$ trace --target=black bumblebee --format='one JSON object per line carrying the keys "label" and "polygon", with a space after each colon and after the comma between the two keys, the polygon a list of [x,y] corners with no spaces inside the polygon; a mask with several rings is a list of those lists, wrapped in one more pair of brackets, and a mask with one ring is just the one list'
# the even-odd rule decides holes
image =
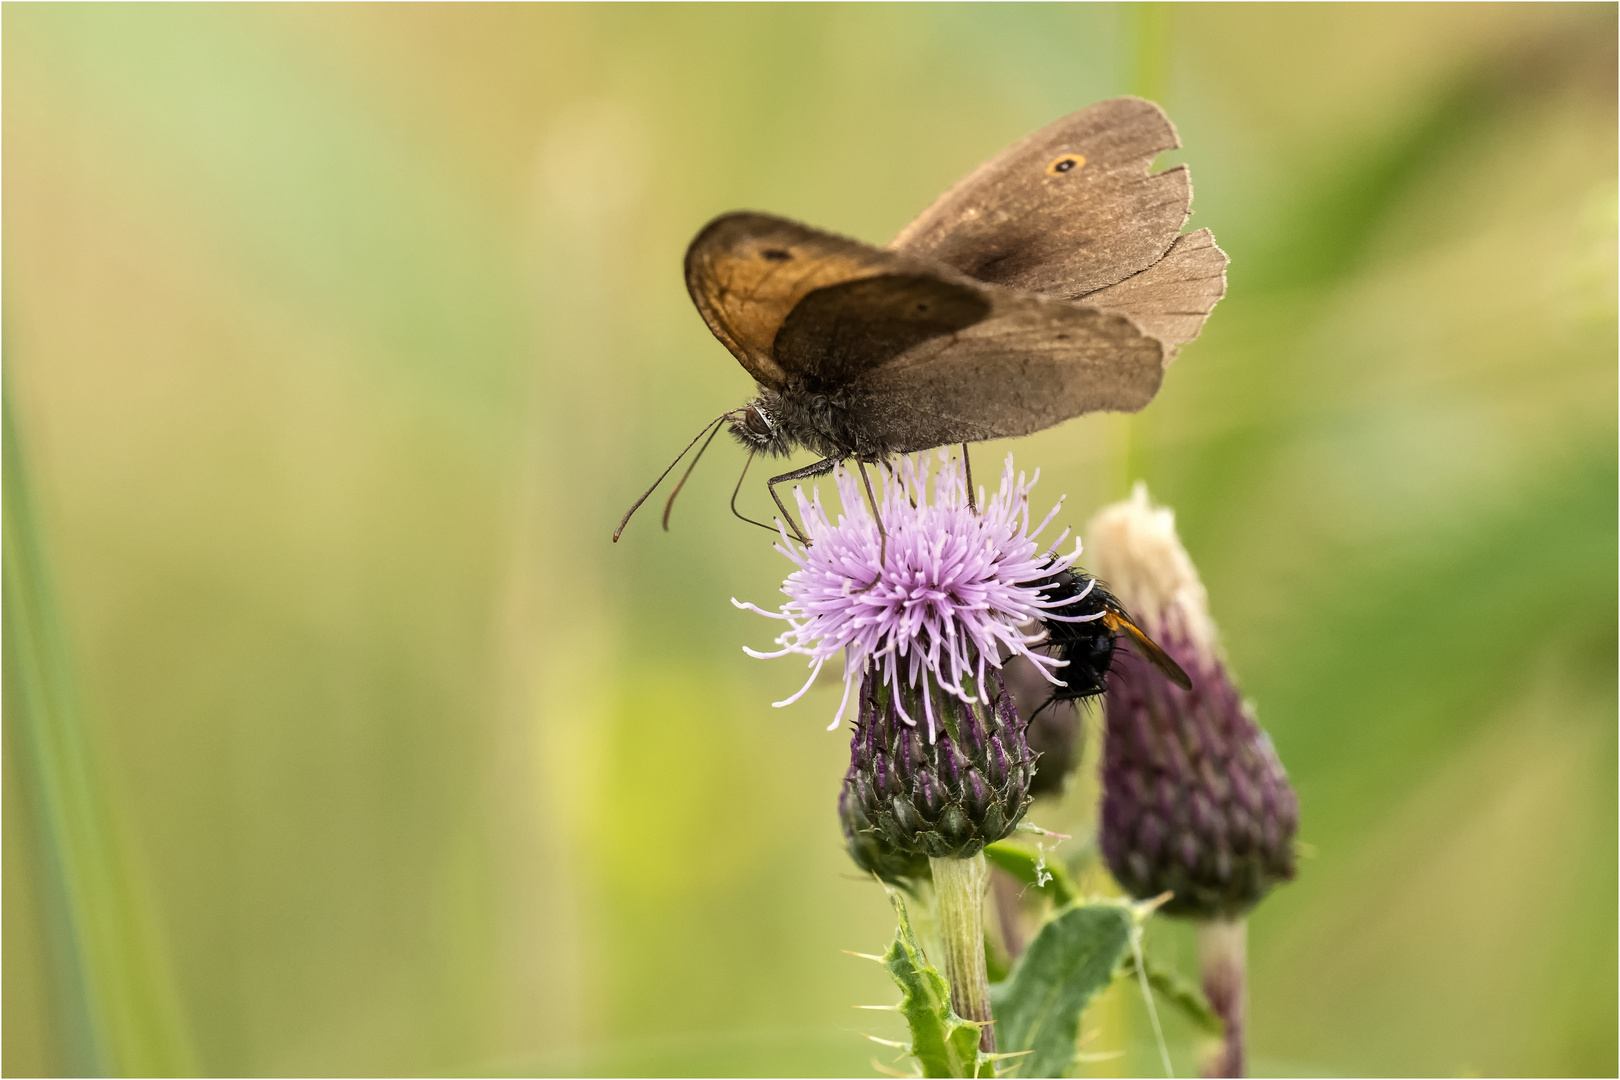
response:
{"label": "black bumblebee", "polygon": [[1140,654],[1183,690],[1191,689],[1190,679],[1180,665],[1133,623],[1120,602],[1095,578],[1073,569],[1056,572],[1038,585],[1047,600],[1075,600],[1054,610],[1063,616],[1101,616],[1085,622],[1042,620],[1048,634],[1048,648],[1068,664],[1054,673],[1068,685],[1054,687],[1047,704],[1081,700],[1104,693],[1117,639],[1122,635],[1135,645]]}

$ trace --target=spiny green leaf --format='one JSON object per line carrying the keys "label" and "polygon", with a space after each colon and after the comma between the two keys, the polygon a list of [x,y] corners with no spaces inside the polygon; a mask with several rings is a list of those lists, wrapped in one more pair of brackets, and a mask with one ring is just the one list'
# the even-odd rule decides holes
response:
{"label": "spiny green leaf", "polygon": [[[1144,958],[1149,985],[1165,999],[1179,1008],[1187,1018],[1204,1030],[1216,1036],[1224,1033],[1224,1024],[1215,1012],[1198,986],[1175,970],[1158,965],[1150,959]],[[1136,960],[1134,955],[1128,954],[1118,976],[1136,978]]]}
{"label": "spiny green leaf", "polygon": [[913,1038],[909,1050],[921,1066],[925,1077],[994,1077],[993,1062],[979,1051],[980,1028],[955,1015],[951,1008],[948,981],[925,958],[913,935],[905,902],[896,890],[888,890],[899,921],[895,939],[883,958],[885,965],[903,993],[900,1010],[907,1020]]}
{"label": "spiny green leaf", "polygon": [[1062,906],[1074,902],[1079,896],[1063,864],[1055,861],[1050,862],[1022,847],[1003,840],[986,846],[984,852],[986,859],[1021,882],[1039,888],[1052,899],[1055,906]]}
{"label": "spiny green leaf", "polygon": [[1137,917],[1131,906],[1121,902],[1096,902],[1066,907],[1040,929],[1005,982],[992,988],[992,1006],[997,1023],[998,1049],[1009,1052],[1031,1051],[1016,1068],[1019,1078],[1063,1076],[1074,1060],[1081,1013],[1095,994],[1109,984],[1128,949]]}

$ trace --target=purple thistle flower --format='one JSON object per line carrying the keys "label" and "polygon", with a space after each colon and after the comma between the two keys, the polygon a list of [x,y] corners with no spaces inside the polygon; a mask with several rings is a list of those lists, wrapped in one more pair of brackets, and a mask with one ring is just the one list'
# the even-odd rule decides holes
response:
{"label": "purple thistle flower", "polygon": [[[899,458],[892,470],[879,470],[879,511],[887,537],[885,544],[867,506],[859,478],[841,467],[834,474],[844,512],[834,521],[826,512],[818,490],[808,500],[801,488],[794,491],[811,545],[796,544],[781,525],[779,549],[796,567],[782,587],[789,600],[777,613],[732,600],[739,607],[789,623],[773,653],[744,650],[758,659],[796,654],[808,657],[812,673],[801,690],[775,706],[792,704],[810,688],[826,661],[843,653],[845,694],[829,730],[837,727],[868,676],[890,688],[904,723],[917,724],[901,703],[920,700],[931,743],[937,738],[936,689],[968,703],[991,703],[991,670],[1000,668],[1002,655],[1027,657],[1048,680],[1059,683],[1058,660],[1030,649],[1043,639],[1036,619],[1065,618],[1057,609],[1072,600],[1050,601],[1041,595],[1040,581],[1071,565],[1080,552],[1059,558],[1035,540],[1061,508],[1061,501],[1032,531],[1028,497],[1038,478],[1015,477],[1011,453],[1006,458],[999,491],[976,511],[970,506],[963,464],[941,449],[932,502],[928,499],[929,455]],[[1069,536],[1066,529],[1051,546],[1053,550]]]}

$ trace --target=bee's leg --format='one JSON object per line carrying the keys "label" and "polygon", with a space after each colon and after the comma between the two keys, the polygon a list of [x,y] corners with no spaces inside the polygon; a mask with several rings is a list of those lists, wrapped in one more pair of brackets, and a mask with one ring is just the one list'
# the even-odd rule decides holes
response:
{"label": "bee's leg", "polygon": [[882,569],[886,563],[886,551],[887,535],[882,522],[871,483],[865,468],[865,463],[857,459],[857,464],[863,483],[867,500],[880,535],[880,544],[879,573],[873,582],[874,586],[881,577]]}
{"label": "bee's leg", "polygon": [[779,483],[815,478],[828,474],[843,460],[837,457],[828,457],[805,467],[782,474],[768,480],[767,485],[771,495],[789,527],[798,541],[808,546],[810,541],[806,534],[799,526],[787,509],[775,487]]}
{"label": "bee's leg", "polygon": [[964,442],[961,445],[962,457],[965,471],[968,505],[971,512],[977,515],[976,498],[971,469],[971,464],[969,454],[968,443]]}

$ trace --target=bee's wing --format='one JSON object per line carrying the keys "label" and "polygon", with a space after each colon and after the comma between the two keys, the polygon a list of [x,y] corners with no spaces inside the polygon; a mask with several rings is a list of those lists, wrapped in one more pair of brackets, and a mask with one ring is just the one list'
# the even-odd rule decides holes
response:
{"label": "bee's wing", "polygon": [[1183,689],[1189,691],[1192,687],[1191,680],[1179,664],[1124,615],[1114,610],[1107,610],[1102,620],[1109,629],[1125,634],[1144,656],[1168,678]]}

